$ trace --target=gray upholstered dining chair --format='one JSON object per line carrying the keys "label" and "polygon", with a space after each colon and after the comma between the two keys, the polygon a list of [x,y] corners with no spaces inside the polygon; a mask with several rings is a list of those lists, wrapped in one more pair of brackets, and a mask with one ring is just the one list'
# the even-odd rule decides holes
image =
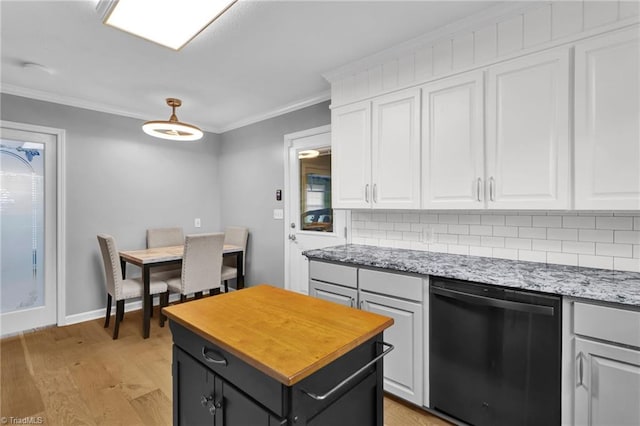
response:
{"label": "gray upholstered dining chair", "polygon": [[[224,243],[241,247],[243,252],[243,273],[246,273],[246,250],[249,233],[248,228],[233,226],[225,228],[225,236]],[[228,281],[237,277],[237,263],[236,265],[237,258],[231,256],[223,259],[223,264],[221,274],[221,278],[224,283],[225,294],[228,291]]]}
{"label": "gray upholstered dining chair", "polygon": [[[107,294],[107,302],[104,328],[109,326],[111,311],[111,306],[114,298],[116,302],[116,308],[115,323],[113,335],[113,339],[118,339],[119,326],[124,316],[124,302],[128,299],[143,297],[143,284],[141,278],[135,278],[123,279],[121,265],[114,238],[106,234],[98,234],[97,237],[101,252],[105,270]],[[160,294],[160,308],[166,306],[168,302],[168,288],[166,282],[152,278],[150,282],[150,295]]]}
{"label": "gray upholstered dining chair", "polygon": [[[184,252],[180,277],[172,278],[166,280],[169,291],[179,293],[181,302],[184,302],[189,294],[193,294],[197,298],[202,297],[204,291],[208,290],[212,294],[221,287],[221,271],[224,237],[224,233],[210,233],[189,235],[185,236]],[[164,321],[164,315],[161,315],[161,325]]]}
{"label": "gray upholstered dining chair", "polygon": [[182,227],[172,227],[170,228],[155,228],[147,229],[147,248],[151,248],[173,246],[184,245],[184,235]]}

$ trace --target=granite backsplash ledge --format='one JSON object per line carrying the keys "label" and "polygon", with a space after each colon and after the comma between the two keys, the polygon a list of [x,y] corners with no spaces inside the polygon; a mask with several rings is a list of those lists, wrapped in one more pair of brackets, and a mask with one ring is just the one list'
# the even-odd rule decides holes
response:
{"label": "granite backsplash ledge", "polygon": [[551,264],[523,261],[441,253],[353,244],[343,245],[307,251],[302,253],[309,258],[359,266],[380,268],[392,271],[444,277],[530,290],[598,301],[629,305],[640,309],[640,273]]}

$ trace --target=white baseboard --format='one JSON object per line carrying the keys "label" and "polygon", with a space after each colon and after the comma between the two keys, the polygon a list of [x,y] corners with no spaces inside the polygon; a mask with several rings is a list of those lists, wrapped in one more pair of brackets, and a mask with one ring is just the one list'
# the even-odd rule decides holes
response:
{"label": "white baseboard", "polygon": [[[65,325],[70,325],[87,321],[103,318],[106,312],[106,306],[102,308],[77,314],[67,315],[65,318]],[[132,300],[134,301],[125,302],[125,313],[142,309],[142,305],[141,300]],[[169,302],[174,302],[180,299],[180,295],[176,293],[177,294],[171,294],[169,298]],[[115,316],[115,303],[113,303],[111,313]],[[160,302],[154,297],[154,306],[157,306]]]}

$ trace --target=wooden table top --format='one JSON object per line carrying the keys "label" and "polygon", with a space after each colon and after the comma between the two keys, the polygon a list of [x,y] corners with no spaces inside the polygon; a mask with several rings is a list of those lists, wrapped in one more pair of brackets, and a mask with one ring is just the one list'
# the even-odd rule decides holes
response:
{"label": "wooden table top", "polygon": [[288,386],[295,384],[381,332],[393,324],[393,319],[373,313],[351,308],[265,284],[172,306],[162,309],[168,317],[241,359],[264,373]]}
{"label": "wooden table top", "polygon": [[[140,265],[145,264],[178,260],[182,259],[184,250],[184,246],[182,245],[176,246],[162,247],[146,249],[123,251],[119,252],[120,257],[128,262]],[[242,247],[233,245],[225,244],[223,251],[225,253],[234,253],[242,250]]]}

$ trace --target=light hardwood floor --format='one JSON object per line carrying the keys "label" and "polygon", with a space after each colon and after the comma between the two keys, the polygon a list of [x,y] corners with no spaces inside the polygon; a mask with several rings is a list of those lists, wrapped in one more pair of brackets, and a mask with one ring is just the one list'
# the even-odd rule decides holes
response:
{"label": "light hardwood floor", "polygon": [[[21,419],[26,417],[41,418],[44,425],[171,425],[172,419],[171,334],[168,327],[159,328],[157,311],[153,318],[150,338],[145,340],[141,336],[141,311],[126,313],[117,341],[111,339],[112,329],[103,329],[103,320],[95,320],[65,327],[53,327],[0,340],[0,417]],[[441,426],[447,423],[417,408],[405,405],[386,396],[384,404],[386,426]]]}

